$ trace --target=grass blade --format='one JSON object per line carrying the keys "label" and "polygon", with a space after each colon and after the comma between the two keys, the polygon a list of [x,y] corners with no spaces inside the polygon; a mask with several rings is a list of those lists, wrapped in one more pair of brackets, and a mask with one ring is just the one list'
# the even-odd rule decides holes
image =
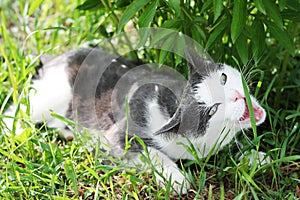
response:
{"label": "grass blade", "polygon": [[73,186],[73,189],[77,195],[78,192],[78,185],[76,175],[76,173],[74,169],[73,163],[70,161],[72,160],[66,159],[64,164],[64,168],[66,175],[66,176],[71,182]]}
{"label": "grass blade", "polygon": [[254,135],[254,138],[258,137],[257,136],[257,131],[256,122],[255,118],[254,111],[252,104],[251,97],[250,99],[250,94],[248,89],[246,81],[243,75],[242,77],[241,75],[242,79],[242,83],[246,99],[247,104],[249,109],[250,115],[250,120]]}

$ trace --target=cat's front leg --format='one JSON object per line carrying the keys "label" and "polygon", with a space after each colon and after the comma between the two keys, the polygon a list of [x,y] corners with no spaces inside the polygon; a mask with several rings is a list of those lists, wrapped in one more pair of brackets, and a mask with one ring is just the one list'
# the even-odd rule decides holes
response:
{"label": "cat's front leg", "polygon": [[190,188],[190,183],[188,182],[186,173],[180,170],[176,164],[175,162],[162,152],[154,148],[148,147],[148,152],[142,152],[142,156],[146,156],[146,157],[148,161],[144,161],[142,162],[140,158],[133,161],[129,161],[132,163],[136,166],[143,165],[147,165],[146,167],[150,170],[155,170],[154,174],[155,176],[156,181],[161,188],[165,188],[168,183],[168,181],[171,181],[172,191],[172,195],[186,194],[187,192]]}

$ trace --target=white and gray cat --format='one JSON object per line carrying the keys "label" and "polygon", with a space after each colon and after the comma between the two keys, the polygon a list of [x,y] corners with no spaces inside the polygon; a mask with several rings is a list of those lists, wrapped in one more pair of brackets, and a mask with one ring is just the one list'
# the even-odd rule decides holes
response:
{"label": "white and gray cat", "polygon": [[[251,127],[250,114],[242,84],[241,74],[235,69],[225,64],[219,64],[202,59],[192,48],[186,51],[189,70],[189,79],[184,83],[172,77],[172,72],[161,73],[145,65],[140,76],[129,76],[139,63],[132,62],[122,58],[117,58],[99,50],[81,49],[66,53],[45,62],[39,72],[38,78],[33,81],[31,91],[29,95],[30,103],[30,118],[35,122],[47,121],[47,126],[59,128],[68,138],[72,137],[71,131],[66,128],[65,123],[51,116],[49,110],[78,122],[89,129],[101,143],[102,147],[108,151],[114,156],[119,157],[123,156],[126,144],[130,139],[131,145],[124,160],[133,165],[148,165],[139,160],[139,155],[146,153],[141,144],[133,139],[135,135],[142,139],[148,148],[148,155],[156,169],[156,181],[163,187],[169,179],[173,188],[173,193],[186,193],[190,186],[189,182],[186,178],[186,174],[179,169],[174,161],[178,159],[196,159],[185,146],[193,145],[199,158],[206,157],[210,151],[214,152],[230,142],[237,131]],[[251,95],[252,105],[257,126],[265,120],[266,114],[264,110],[257,102]],[[155,81],[143,82],[140,77],[154,77],[154,80],[167,80],[165,85],[156,83]],[[13,105],[5,114],[14,116],[16,109]],[[6,118],[7,127],[12,127],[12,119]],[[165,74],[170,77],[163,79]],[[126,99],[129,104],[126,108]]]}

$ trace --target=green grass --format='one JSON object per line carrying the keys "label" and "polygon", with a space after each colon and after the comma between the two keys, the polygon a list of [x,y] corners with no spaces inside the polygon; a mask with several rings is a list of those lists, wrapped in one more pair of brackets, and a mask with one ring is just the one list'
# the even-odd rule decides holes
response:
{"label": "green grass", "polygon": [[[88,152],[83,141],[67,142],[60,139],[57,131],[45,127],[38,129],[29,121],[25,110],[19,112],[17,117],[22,117],[28,124],[21,135],[5,134],[6,128],[0,118],[0,199],[171,199],[168,189],[161,189],[155,184],[151,173],[126,167],[120,160],[114,159],[96,147],[94,152]],[[198,158],[194,161],[179,162],[187,172],[193,187],[184,198],[191,199],[300,199],[300,171],[300,126],[299,121],[300,105],[289,109],[273,109],[273,105],[268,103],[272,97],[277,76],[262,78],[262,85],[259,93],[262,98],[262,102],[268,113],[266,124],[257,128],[257,136],[250,131],[246,132],[248,139],[241,132],[237,137],[245,145],[240,151],[233,143],[217,154],[205,159]],[[0,115],[11,103],[27,105],[26,93],[40,55],[44,53],[53,54],[59,54],[68,50],[77,48],[85,42],[100,38],[101,33],[96,31],[104,18],[103,11],[85,12],[73,9],[81,2],[67,1],[44,1],[40,7],[35,8],[34,4],[27,1],[14,1],[0,2],[0,53],[2,57],[0,61]],[[239,162],[238,158],[241,153],[254,149],[266,152],[273,161],[262,167],[255,162],[248,166],[247,158]],[[297,84],[287,84],[281,83],[282,88],[296,88]],[[119,15],[114,13],[114,22],[118,19]],[[285,103],[277,99],[276,103],[281,105]],[[25,94],[24,98],[18,99],[19,94]],[[299,100],[299,94],[294,93],[295,97]]]}

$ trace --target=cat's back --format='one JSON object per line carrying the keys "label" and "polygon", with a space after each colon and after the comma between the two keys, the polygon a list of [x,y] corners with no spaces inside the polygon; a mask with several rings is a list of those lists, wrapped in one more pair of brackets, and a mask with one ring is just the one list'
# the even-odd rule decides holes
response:
{"label": "cat's back", "polygon": [[[82,125],[89,128],[97,128],[102,131],[109,130],[112,126],[125,118],[129,116],[130,128],[134,134],[141,133],[153,133],[169,120],[175,112],[178,105],[178,101],[186,82],[183,77],[178,78],[178,74],[174,70],[168,69],[158,68],[154,66],[145,65],[138,61],[131,61],[121,57],[114,56],[99,49],[85,48],[68,52],[52,59],[43,64],[44,76],[51,72],[55,76],[64,74],[64,84],[68,85],[72,92],[72,96],[67,105],[67,111],[64,115],[70,119],[78,122]],[[59,81],[55,78],[46,84],[54,84]],[[126,109],[130,110],[130,115],[126,116]],[[129,108],[125,107],[128,102]],[[66,87],[61,84],[61,88]]]}

